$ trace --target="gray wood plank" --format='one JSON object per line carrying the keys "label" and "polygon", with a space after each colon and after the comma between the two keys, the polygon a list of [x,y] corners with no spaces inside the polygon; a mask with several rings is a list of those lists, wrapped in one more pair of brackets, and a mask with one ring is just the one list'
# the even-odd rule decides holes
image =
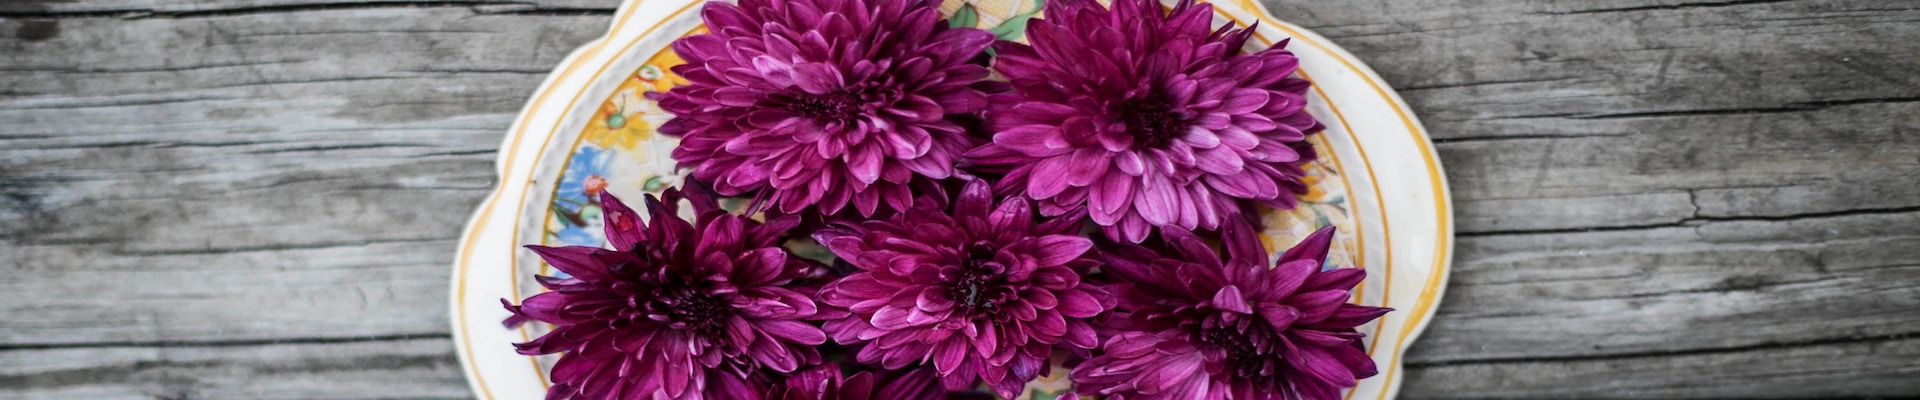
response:
{"label": "gray wood plank", "polygon": [[1448,293],[1427,333],[1406,357],[1413,363],[1645,354],[1920,333],[1920,289],[1920,262],[1915,262],[1915,249],[1920,247],[1920,211],[1782,220],[1727,220],[1660,228],[1557,233],[1470,236],[1461,238]]}
{"label": "gray wood plank", "polygon": [[1410,369],[1402,399],[1481,399],[1708,398],[1782,399],[1805,398],[1901,398],[1920,392],[1920,365],[1912,361],[1920,356],[1920,339],[1904,336],[1871,341],[1816,344],[1706,352],[1572,360],[1532,360],[1430,366]]}
{"label": "gray wood plank", "polygon": [[[1675,211],[1687,207],[1662,192],[1699,190],[1707,214],[1729,216],[1751,213],[1771,215],[1920,206],[1920,189],[1889,180],[1912,181],[1917,163],[1912,153],[1920,78],[1904,71],[1920,70],[1913,43],[1920,34],[1920,9],[1903,2],[1868,1],[1594,2],[1432,0],[1405,2],[1278,2],[1270,5],[1281,17],[1317,30],[1366,60],[1406,96],[1440,144],[1462,209],[1504,209],[1517,199],[1625,196],[1620,208]],[[1633,219],[1617,213],[1596,221],[1583,210],[1548,216],[1518,229],[1575,229],[1588,226],[1654,225],[1672,222],[1672,213],[1648,212]],[[1723,197],[1762,198],[1778,191],[1832,194],[1764,209],[1718,208]],[[1464,231],[1517,229],[1480,226],[1473,218],[1462,218]]]}
{"label": "gray wood plank", "polygon": [[468,399],[473,397],[462,377],[451,340],[443,337],[361,342],[155,347],[109,347],[19,350],[0,351],[0,390],[6,398],[24,400],[113,399],[341,399]]}
{"label": "gray wood plank", "polygon": [[466,7],[491,13],[558,14],[609,14],[621,4],[618,0],[326,0],[12,0],[0,4],[0,13],[21,17],[100,16],[126,18],[183,17],[256,13],[277,13],[320,9]]}
{"label": "gray wood plank", "polygon": [[[175,252],[137,252],[108,256],[92,253],[83,246],[7,246],[8,258],[20,261],[13,273],[32,276],[0,283],[0,311],[17,316],[0,323],[0,344],[50,346],[104,343],[160,343],[183,340],[246,340],[430,333],[448,331],[446,270],[454,240],[370,240],[366,242],[271,246],[245,249],[228,248]],[[84,260],[84,264],[71,264],[64,260]]]}
{"label": "gray wood plank", "polygon": [[[1911,55],[1912,24],[1920,19],[1920,9],[1907,2],[1863,0],[1730,1],[1610,1],[1606,2],[1419,0],[1386,2],[1271,2],[1277,16],[1316,30],[1350,50],[1377,69],[1414,104],[1439,139],[1491,136],[1491,128],[1510,127],[1530,135],[1591,133],[1574,126],[1540,123],[1560,120],[1508,121],[1527,118],[1590,119],[1622,118],[1651,113],[1701,114],[1784,111],[1846,101],[1913,100],[1920,77],[1904,73],[1920,65]],[[1635,9],[1655,4],[1691,4],[1695,7]],[[1618,12],[1568,13],[1578,9],[1626,9]]]}
{"label": "gray wood plank", "polygon": [[425,9],[336,10],[180,19],[121,20],[102,18],[68,19],[61,34],[44,40],[0,42],[13,55],[0,82],[12,95],[0,101],[0,238],[1,263],[30,278],[0,281],[0,309],[21,316],[0,322],[0,343],[68,343],[323,337],[445,332],[445,282],[460,228],[495,180],[492,158],[505,127],[546,71],[577,44],[589,40],[606,17],[486,16],[458,7]]}
{"label": "gray wood plank", "polygon": [[[1467,233],[1500,231],[1664,225],[1692,218],[1783,217],[1804,214],[1920,207],[1920,150],[1913,135],[1920,130],[1920,121],[1900,116],[1920,115],[1920,102],[1848,105],[1805,111],[1607,120],[1594,129],[1615,132],[1608,136],[1507,138],[1442,142],[1438,146],[1462,214],[1459,229]],[[1583,121],[1565,121],[1560,126],[1590,124]]]}
{"label": "gray wood plank", "polygon": [[[450,340],[425,338],[336,343],[258,344],[207,346],[68,348],[0,351],[0,389],[18,399],[149,399],[218,398],[275,399],[470,399]],[[1856,342],[1761,347],[1681,354],[1571,360],[1527,360],[1428,365],[1409,369],[1404,399],[1477,398],[1789,398],[1883,396],[1894,397],[1920,390],[1910,377],[1920,372],[1909,360],[1920,355],[1920,340],[1908,337]]]}
{"label": "gray wood plank", "polygon": [[[1360,2],[1269,1],[1280,18],[1315,29],[1360,56],[1404,94],[1432,132],[1453,186],[1460,237],[1449,298],[1408,359],[1409,398],[1913,396],[1915,308],[1920,302],[1920,165],[1920,76],[1920,7],[1902,2],[1850,0],[1653,0],[1543,1],[1411,0]],[[492,150],[529,93],[564,54],[603,31],[611,0],[396,2],[345,0],[73,0],[0,3],[0,159],[0,263],[17,277],[0,283],[0,386],[32,398],[400,398],[466,397],[445,333],[445,279],[459,229],[493,181]],[[319,366],[367,363],[365,372]]]}

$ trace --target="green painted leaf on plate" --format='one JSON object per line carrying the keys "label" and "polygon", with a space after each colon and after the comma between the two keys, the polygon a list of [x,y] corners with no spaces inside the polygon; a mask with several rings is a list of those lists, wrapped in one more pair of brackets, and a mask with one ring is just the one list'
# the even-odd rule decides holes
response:
{"label": "green painted leaf on plate", "polygon": [[974,28],[978,22],[978,13],[971,4],[963,4],[948,20],[950,28]]}

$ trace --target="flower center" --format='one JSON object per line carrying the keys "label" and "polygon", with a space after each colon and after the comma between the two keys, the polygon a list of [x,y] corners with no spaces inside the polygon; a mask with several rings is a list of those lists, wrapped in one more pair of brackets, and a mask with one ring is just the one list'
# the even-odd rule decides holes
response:
{"label": "flower center", "polygon": [[1211,345],[1226,355],[1224,363],[1229,373],[1239,378],[1253,381],[1280,384],[1283,377],[1279,376],[1278,372],[1285,357],[1275,351],[1279,344],[1275,342],[1267,330],[1257,326],[1236,327],[1232,323],[1227,325],[1204,328],[1198,334],[1200,342]]}
{"label": "flower center", "polygon": [[800,93],[779,97],[786,97],[782,101],[784,107],[788,110],[811,118],[833,120],[846,120],[861,114],[863,110],[862,96],[848,91],[840,91],[835,93],[823,94]]}
{"label": "flower center", "polygon": [[1171,102],[1158,95],[1150,95],[1145,97],[1130,100],[1120,103],[1114,111],[1125,126],[1128,134],[1132,137],[1137,147],[1144,148],[1161,148],[1172,141],[1185,135],[1192,123],[1187,113],[1175,110]]}
{"label": "flower center", "polygon": [[948,297],[971,313],[981,313],[988,314],[997,313],[1000,299],[995,289],[999,286],[1005,267],[992,260],[997,251],[991,243],[984,241],[979,241],[968,245],[963,250],[959,276],[953,278],[948,289]]}
{"label": "flower center", "polygon": [[[681,329],[706,337],[724,338],[726,334],[726,319],[733,316],[733,305],[717,297],[709,284],[702,281],[688,281],[679,277],[667,277],[656,287],[627,287],[633,293],[628,295],[628,306],[641,315],[636,316],[666,324],[671,329]],[[658,250],[642,244],[637,244],[631,252],[649,260],[664,260],[664,258],[648,258],[650,250]]]}
{"label": "flower center", "polygon": [[652,299],[644,305],[646,318],[665,323],[671,328],[691,331],[701,335],[720,335],[725,333],[726,321],[732,314],[734,310],[727,302],[712,295],[709,290],[705,290],[692,283],[674,279],[656,290]]}
{"label": "flower center", "polygon": [[603,178],[598,175],[590,175],[583,181],[583,193],[588,196],[596,196],[608,186],[608,182]]}

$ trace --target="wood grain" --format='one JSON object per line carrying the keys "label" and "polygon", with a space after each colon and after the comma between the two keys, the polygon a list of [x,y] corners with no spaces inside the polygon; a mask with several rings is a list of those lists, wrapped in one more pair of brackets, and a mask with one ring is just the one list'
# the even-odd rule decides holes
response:
{"label": "wood grain", "polygon": [[486,14],[580,15],[611,14],[618,6],[617,2],[597,0],[308,0],[13,0],[0,5],[0,14],[11,14],[23,17],[51,16],[60,17],[171,18],[187,17],[226,16],[246,14],[271,14],[336,9],[421,8],[465,7]]}
{"label": "wood grain", "polygon": [[1578,360],[1546,360],[1500,363],[1441,365],[1411,369],[1408,378],[1422,391],[1406,393],[1405,397],[1478,399],[1491,398],[1522,399],[1557,398],[1731,398],[1762,399],[1811,398],[1899,398],[1912,396],[1920,388],[1913,378],[1920,370],[1912,360],[1920,356],[1920,339],[1904,338],[1869,342],[1816,343],[1776,348],[1771,347]]}
{"label": "wood grain", "polygon": [[0,383],[10,399],[261,399],[463,399],[472,397],[459,372],[461,368],[450,339],[442,336],[433,338],[383,338],[379,340],[308,343],[253,343],[151,347],[94,347],[0,351]]}
{"label": "wood grain", "polygon": [[[1449,291],[1427,333],[1407,356],[1407,398],[1784,398],[1920,396],[1920,313],[1920,184],[1920,4],[1902,1],[1826,0],[1378,0],[1314,2],[1268,1],[1279,18],[1316,30],[1360,57],[1400,90],[1433,134],[1453,188],[1460,237]],[[613,0],[461,1],[283,0],[35,0],[0,2],[0,208],[0,303],[0,390],[21,398],[467,398],[448,340],[445,281],[459,230],[495,179],[493,160],[501,135],[533,89],[567,52],[601,34],[616,4]]]}
{"label": "wood grain", "polygon": [[581,26],[602,23],[604,18],[491,16],[460,8],[340,10],[165,20],[80,19],[63,21],[62,35],[47,40],[6,44],[31,58],[16,60],[0,80],[10,92],[51,94],[19,95],[0,105],[0,120],[8,121],[0,154],[8,196],[0,253],[32,280],[8,282],[0,309],[23,317],[0,322],[0,341],[16,343],[72,343],[410,334],[448,330],[444,307],[423,307],[446,302],[445,282],[459,230],[495,178],[492,158],[502,131],[548,68],[593,33]]}

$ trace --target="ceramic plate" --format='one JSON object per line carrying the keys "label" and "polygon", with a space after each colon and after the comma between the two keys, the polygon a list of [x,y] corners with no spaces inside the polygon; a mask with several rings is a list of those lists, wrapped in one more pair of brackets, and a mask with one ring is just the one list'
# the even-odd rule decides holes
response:
{"label": "ceramic plate", "polygon": [[[498,157],[500,186],[477,211],[464,236],[453,272],[451,311],[458,352],[470,384],[481,399],[534,399],[543,396],[553,356],[531,357],[516,354],[510,344],[535,338],[548,328],[537,323],[517,329],[503,328],[501,298],[519,300],[542,289],[530,278],[548,268],[521,244],[602,245],[599,210],[588,194],[606,190],[628,199],[681,183],[669,154],[676,141],[652,130],[670,117],[644,95],[668,90],[681,81],[667,69],[681,62],[666,46],[674,39],[703,31],[698,15],[703,0],[629,0],[620,8],[607,35],[570,55],[536,92],[506,138]],[[1370,336],[1365,343],[1382,371],[1346,394],[1347,399],[1385,399],[1394,397],[1401,379],[1399,358],[1428,321],[1445,285],[1452,235],[1446,184],[1428,138],[1405,104],[1369,69],[1324,38],[1273,18],[1254,0],[1216,0],[1216,24],[1258,25],[1252,47],[1292,38],[1289,48],[1301,59],[1298,75],[1313,82],[1308,111],[1328,127],[1310,139],[1323,156],[1307,167],[1311,188],[1294,211],[1263,210],[1268,247],[1283,249],[1321,226],[1336,225],[1340,231],[1327,263],[1336,268],[1367,268],[1369,278],[1355,291],[1353,302],[1399,310],[1360,328]],[[946,0],[941,10],[952,18],[1018,41],[1027,20],[1037,14],[1039,0]],[[1033,384],[1023,398],[1049,399],[1066,388],[1063,372]]]}

